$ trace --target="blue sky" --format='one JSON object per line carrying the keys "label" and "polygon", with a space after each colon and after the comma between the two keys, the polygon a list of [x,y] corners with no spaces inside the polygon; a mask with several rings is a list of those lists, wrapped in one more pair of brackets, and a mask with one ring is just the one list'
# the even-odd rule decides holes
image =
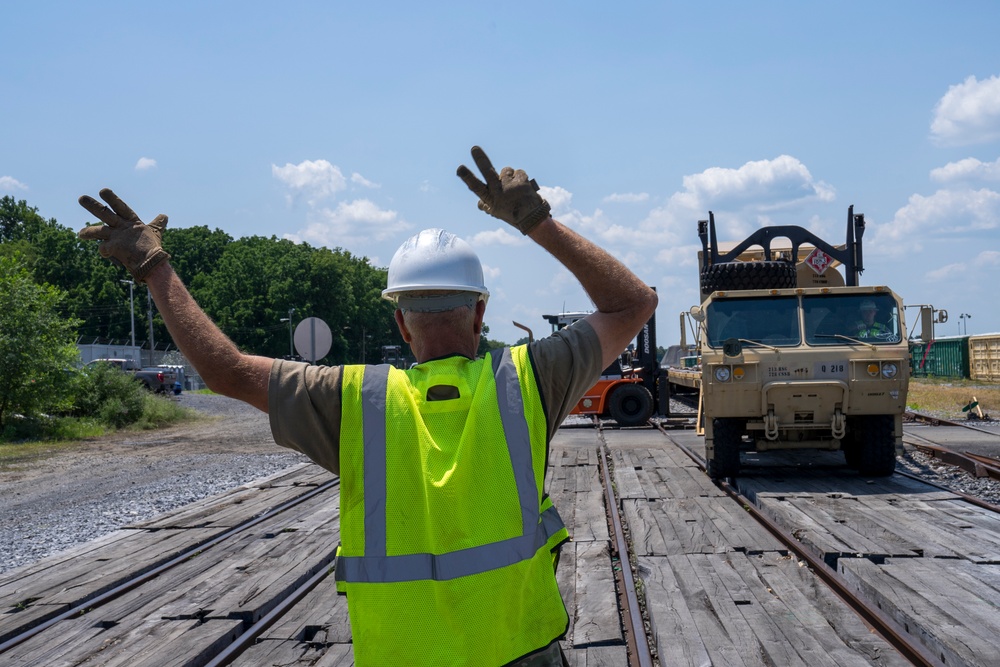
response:
{"label": "blue sky", "polygon": [[555,1],[529,3],[263,2],[5,2],[0,44],[0,196],[13,195],[66,226],[79,227],[89,218],[75,200],[110,186],[146,220],[165,212],[173,226],[209,225],[235,236],[270,235],[346,249],[384,267],[401,241],[424,227],[444,227],[468,240],[482,257],[492,295],[486,318],[492,337],[511,342],[523,335],[512,319],[546,333],[545,313],[592,308],[584,293],[551,256],[483,212],[454,172],[477,143],[497,164],[522,168],[542,186],[556,217],[609,250],[660,291],[659,343],[676,343],[678,314],[698,301],[696,221],[714,211],[722,239],[736,241],[763,224],[799,224],[833,243],[843,243],[848,205],[867,216],[864,284],[888,284],[910,304],[930,304],[951,314],[937,336],[1000,331],[1000,42],[1000,3],[981,1],[610,3]]}

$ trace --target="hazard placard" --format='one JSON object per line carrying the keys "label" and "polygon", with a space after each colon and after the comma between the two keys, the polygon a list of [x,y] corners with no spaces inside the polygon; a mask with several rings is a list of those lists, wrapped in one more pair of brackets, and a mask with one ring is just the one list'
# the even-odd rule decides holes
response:
{"label": "hazard placard", "polygon": [[832,257],[818,248],[815,248],[806,258],[804,261],[817,275],[822,275],[832,262]]}

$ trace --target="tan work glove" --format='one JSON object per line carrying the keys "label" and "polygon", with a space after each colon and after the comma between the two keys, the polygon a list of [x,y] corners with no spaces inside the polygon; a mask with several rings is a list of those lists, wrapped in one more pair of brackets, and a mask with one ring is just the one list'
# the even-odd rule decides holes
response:
{"label": "tan work glove", "polygon": [[142,282],[152,269],[161,262],[171,257],[162,247],[162,232],[166,227],[168,219],[166,215],[160,214],[148,224],[142,223],[137,214],[110,189],[105,188],[100,191],[100,197],[109,204],[109,208],[87,195],[80,197],[79,202],[84,208],[101,220],[104,224],[85,227],[78,232],[79,238],[86,240],[100,240],[98,250],[102,256],[124,266],[137,282]]}
{"label": "tan work glove", "polygon": [[458,168],[457,174],[480,200],[478,204],[479,208],[487,213],[512,225],[526,235],[539,223],[550,217],[551,210],[549,205],[537,192],[539,187],[533,179],[529,180],[524,170],[514,170],[510,167],[504,167],[498,175],[488,157],[480,147],[475,146],[470,150],[474,160],[485,180],[484,184],[464,164]]}

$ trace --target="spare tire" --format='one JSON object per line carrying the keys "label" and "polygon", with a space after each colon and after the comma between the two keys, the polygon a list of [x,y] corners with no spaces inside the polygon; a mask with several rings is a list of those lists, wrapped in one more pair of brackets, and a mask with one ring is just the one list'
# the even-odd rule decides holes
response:
{"label": "spare tire", "polygon": [[796,287],[796,266],[790,262],[775,260],[771,261],[730,262],[709,265],[701,272],[701,289],[704,294],[719,291],[792,288]]}

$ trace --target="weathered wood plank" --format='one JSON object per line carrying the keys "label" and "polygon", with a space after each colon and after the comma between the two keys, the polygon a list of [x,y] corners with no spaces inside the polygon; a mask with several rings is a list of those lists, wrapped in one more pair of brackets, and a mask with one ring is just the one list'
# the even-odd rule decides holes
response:
{"label": "weathered wood plank", "polygon": [[561,642],[564,648],[571,646],[577,614],[577,606],[576,591],[577,543],[572,542],[562,544],[556,574],[557,581],[563,601],[569,617],[566,638]]}
{"label": "weathered wood plank", "polygon": [[349,665],[353,664],[353,656],[346,597],[337,594],[334,578],[329,576],[321,582],[294,607],[260,637],[255,645],[243,653],[233,664],[248,667],[255,667],[259,665],[312,665],[316,664]]}
{"label": "weathered wood plank", "polygon": [[[638,557],[638,574],[643,583],[647,609],[651,626],[652,642],[658,654],[660,665],[677,667],[700,667],[713,664],[702,637],[703,628],[699,625],[691,611],[668,559],[664,557]],[[717,662],[714,664],[743,664]]]}
{"label": "weathered wood plank", "polygon": [[573,524],[570,532],[574,540],[579,542],[590,541],[607,541],[609,534],[603,494],[597,491],[574,493],[574,503]]}
{"label": "weathered wood plank", "polygon": [[[968,565],[960,561],[943,561],[923,559],[891,559],[879,566],[866,559],[842,559],[838,563],[839,571],[854,590],[878,603],[882,611],[894,619],[943,660],[943,664],[982,667],[996,665],[1000,654],[996,639],[1000,630],[1000,618],[994,605],[983,604],[982,598],[960,586],[948,585],[949,570],[956,568],[997,568],[997,565]],[[932,568],[933,574],[928,575],[926,568]]]}
{"label": "weathered wood plank", "polygon": [[5,573],[0,584],[0,642],[7,639],[121,584],[125,581],[172,559],[189,549],[205,543],[218,535],[219,529],[199,529],[174,532],[163,532],[122,530],[31,565]]}
{"label": "weathered wood plank", "polygon": [[578,647],[596,644],[623,643],[610,556],[606,542],[577,542],[576,583],[576,618],[573,634],[573,646]]}
{"label": "weathered wood plank", "polygon": [[634,499],[622,501],[622,513],[629,528],[633,552],[638,556],[667,555],[667,547],[659,526],[653,514],[653,509],[648,501]]}

